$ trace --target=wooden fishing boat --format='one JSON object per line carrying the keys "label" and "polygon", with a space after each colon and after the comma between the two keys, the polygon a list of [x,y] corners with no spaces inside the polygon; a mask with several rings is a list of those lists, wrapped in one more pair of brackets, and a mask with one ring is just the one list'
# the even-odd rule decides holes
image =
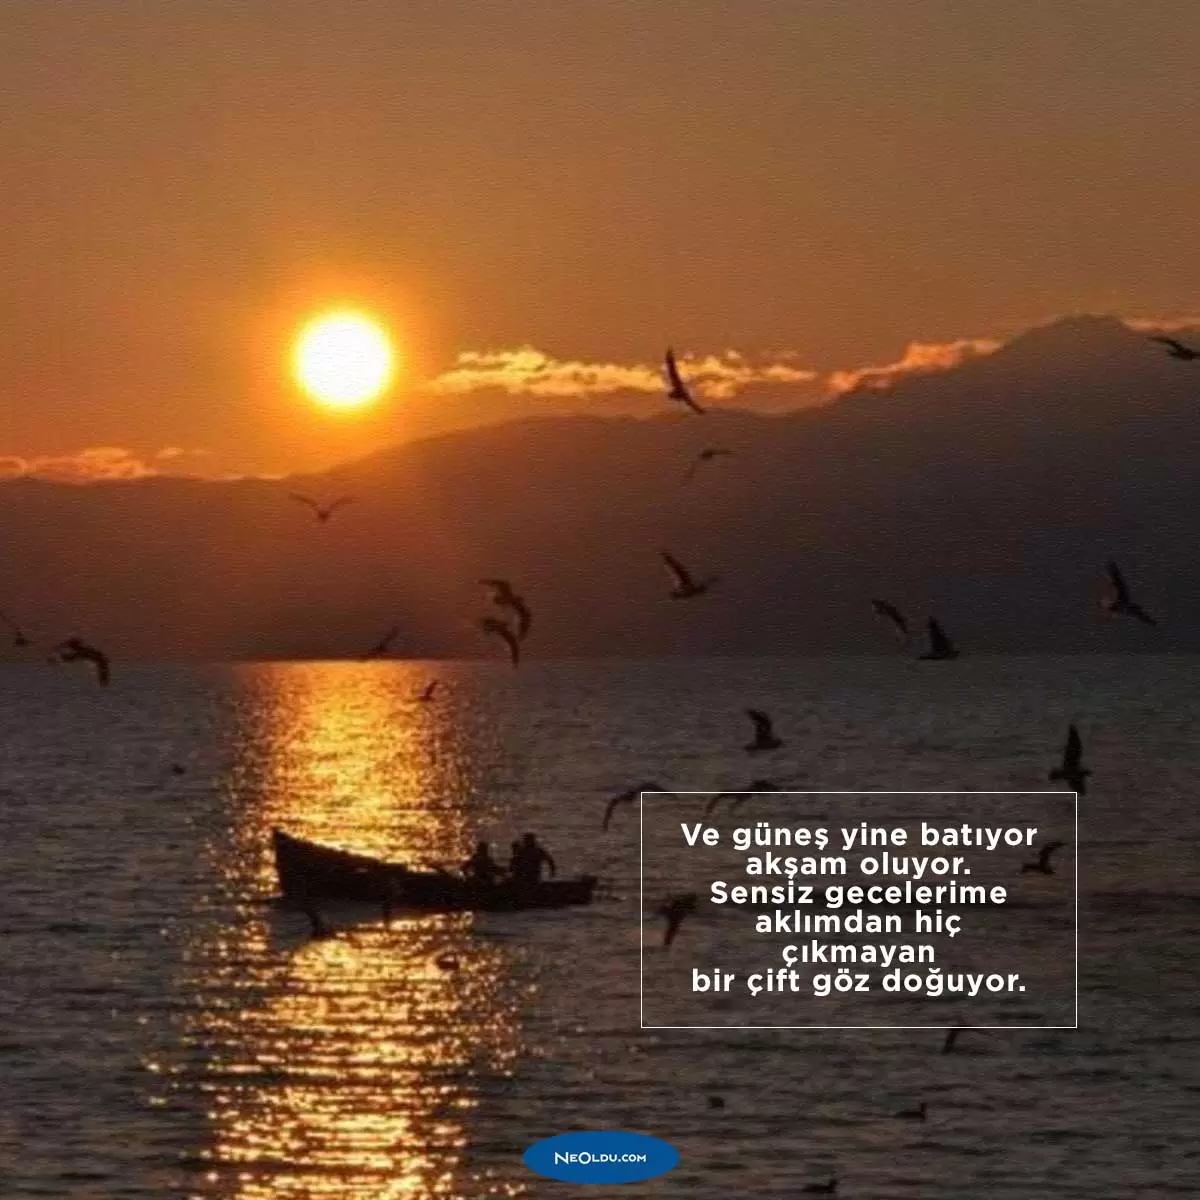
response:
{"label": "wooden fishing boat", "polygon": [[533,884],[519,884],[506,879],[486,885],[446,871],[417,871],[404,866],[320,845],[274,830],[273,847],[281,893],[286,900],[304,904],[320,900],[376,905],[386,909],[416,909],[430,911],[518,911],[590,904],[597,882],[596,876],[546,880]]}

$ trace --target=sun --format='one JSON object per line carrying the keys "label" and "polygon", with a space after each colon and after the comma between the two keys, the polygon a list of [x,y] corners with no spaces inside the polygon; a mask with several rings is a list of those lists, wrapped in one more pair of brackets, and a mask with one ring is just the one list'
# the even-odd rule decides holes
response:
{"label": "sun", "polygon": [[353,310],[339,310],[320,314],[309,321],[298,331],[293,347],[292,370],[297,383],[317,403],[331,410],[355,410],[370,404],[389,388],[395,372],[395,355],[390,337],[381,323],[366,313]]}

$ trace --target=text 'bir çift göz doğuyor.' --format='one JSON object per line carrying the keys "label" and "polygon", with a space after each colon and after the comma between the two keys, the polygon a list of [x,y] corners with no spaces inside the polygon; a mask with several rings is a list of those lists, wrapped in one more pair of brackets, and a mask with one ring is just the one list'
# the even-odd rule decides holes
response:
{"label": "text 'bir \u00e7ift g\u00f6z do\u011fuyor.'", "polygon": [[[755,915],[756,934],[940,935],[953,938],[962,931],[962,917],[939,907],[1003,905],[1007,899],[1006,887],[961,883],[953,877],[972,873],[965,856],[893,854],[890,848],[861,858],[855,868],[863,877],[902,876],[904,882],[817,885],[801,882],[803,877],[845,877],[850,871],[845,855],[788,855],[773,852],[779,845],[828,849],[831,840],[828,829],[780,828],[762,822],[732,831],[735,848],[743,852],[763,847],[765,853],[748,855],[744,867],[748,876],[784,878],[786,883],[745,885],[713,880],[709,898],[713,904],[790,906]],[[872,974],[853,974],[851,965],[883,968],[883,990],[932,996],[1024,991],[1017,973],[944,972],[936,963],[937,951],[932,943],[828,943],[814,938],[806,943],[787,945],[781,953],[786,966],[746,977],[746,988],[752,993],[805,990],[806,985],[795,964],[834,966],[835,973],[816,973],[808,986],[816,996],[871,990]],[[989,852],[1001,846],[1031,846],[1037,835],[1036,827],[1009,828],[937,827],[921,822],[922,846],[966,847]],[[869,826],[838,829],[844,851],[877,846],[898,847],[907,844],[906,829]],[[731,972],[693,970],[693,991],[728,991],[735,977]],[[711,827],[681,825],[687,844],[716,846],[720,833]],[[865,912],[862,907],[843,912],[844,907],[862,906],[935,906],[931,911],[916,907],[908,929],[901,914]],[[927,969],[906,975],[897,968],[914,964]],[[926,877],[951,877],[948,882],[934,884],[918,882]],[[821,904],[828,911],[816,912],[798,906]]]}

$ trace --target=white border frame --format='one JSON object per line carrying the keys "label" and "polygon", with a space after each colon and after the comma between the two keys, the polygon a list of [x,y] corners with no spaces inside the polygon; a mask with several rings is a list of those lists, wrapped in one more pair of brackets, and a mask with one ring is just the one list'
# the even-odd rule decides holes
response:
{"label": "white border frame", "polygon": [[753,1025],[646,1025],[644,1009],[645,906],[644,893],[644,817],[646,796],[663,795],[708,797],[715,795],[761,795],[767,793],[728,790],[718,793],[716,789],[704,791],[639,792],[639,1025],[642,1030],[853,1030],[943,1030],[954,1028],[969,1030],[1020,1030],[1079,1029],[1079,792],[1055,790],[958,791],[916,790],[888,791],[826,790],[785,790],[769,793],[773,796],[971,796],[1072,796],[1074,805],[1074,859],[1075,873],[1074,916],[1074,972],[1075,982],[1074,1025],[990,1025],[968,1026],[930,1025]]}

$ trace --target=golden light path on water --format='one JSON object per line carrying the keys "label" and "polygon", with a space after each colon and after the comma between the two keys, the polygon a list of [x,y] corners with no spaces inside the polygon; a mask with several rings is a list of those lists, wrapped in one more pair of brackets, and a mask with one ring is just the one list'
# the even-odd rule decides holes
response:
{"label": "golden light path on water", "polygon": [[478,938],[471,914],[406,917],[343,928],[333,939],[309,940],[304,917],[243,899],[269,896],[276,886],[268,848],[272,828],[404,862],[458,863],[466,857],[484,801],[476,799],[475,756],[451,705],[423,705],[414,698],[424,678],[363,665],[318,664],[247,675],[236,718],[244,733],[230,788],[233,852],[219,867],[226,893],[242,899],[239,920],[213,928],[188,950],[188,983],[200,1000],[187,1037],[208,1059],[199,1065],[213,1145],[201,1170],[209,1194],[249,1200],[367,1196],[390,1200],[406,1197],[521,1194],[513,1185],[474,1177],[464,1158],[479,1074],[503,1077],[520,1051],[521,988],[512,971],[512,951]]}

